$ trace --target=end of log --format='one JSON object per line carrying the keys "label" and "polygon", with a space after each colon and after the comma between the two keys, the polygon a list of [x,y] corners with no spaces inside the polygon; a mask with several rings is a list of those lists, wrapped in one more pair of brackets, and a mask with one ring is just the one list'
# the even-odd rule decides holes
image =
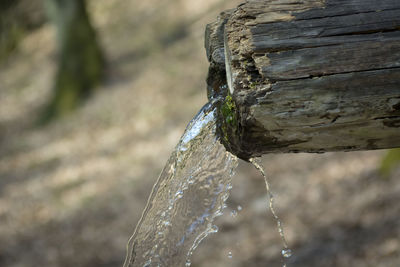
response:
{"label": "end of log", "polygon": [[[248,0],[235,9],[222,14],[215,23],[208,25],[206,33],[206,50],[210,65],[208,82],[209,91],[223,93],[226,101],[220,107],[220,132],[226,147],[242,159],[267,153],[282,152],[314,152],[367,150],[400,147],[400,2],[396,0],[348,0],[344,6],[341,0],[311,0],[307,1],[287,0]],[[228,113],[221,111],[225,104],[230,107]],[[234,113],[236,123],[227,123]]]}

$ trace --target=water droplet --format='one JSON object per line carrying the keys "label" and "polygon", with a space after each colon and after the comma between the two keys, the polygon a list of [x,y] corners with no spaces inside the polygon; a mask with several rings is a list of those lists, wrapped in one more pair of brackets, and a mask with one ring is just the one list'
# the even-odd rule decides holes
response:
{"label": "water droplet", "polygon": [[234,217],[238,216],[237,215],[237,211],[236,210],[232,210],[231,212],[231,216]]}
{"label": "water droplet", "polygon": [[186,260],[185,266],[187,267],[191,266],[191,262],[188,258],[188,260]]}
{"label": "water droplet", "polygon": [[230,260],[233,256],[232,252],[228,252],[228,258],[230,258]]}
{"label": "water droplet", "polygon": [[210,232],[214,233],[218,232],[219,228],[217,227],[219,226],[213,225],[211,228]]}
{"label": "water droplet", "polygon": [[181,199],[183,196],[183,192],[182,191],[178,191],[177,193],[176,191],[175,198],[177,199]]}
{"label": "water droplet", "polygon": [[282,249],[282,256],[286,258],[288,258],[292,256],[292,250],[288,248],[284,248],[286,249]]}
{"label": "water droplet", "polygon": [[238,211],[241,211],[243,209],[242,206],[238,205],[237,208]]}

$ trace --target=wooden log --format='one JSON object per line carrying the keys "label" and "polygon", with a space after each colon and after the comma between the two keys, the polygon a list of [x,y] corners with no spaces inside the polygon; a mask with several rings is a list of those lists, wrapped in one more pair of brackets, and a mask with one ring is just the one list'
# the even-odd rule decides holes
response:
{"label": "wooden log", "polygon": [[229,91],[220,111],[220,127],[224,142],[229,149],[242,158],[246,158],[272,152],[315,152],[367,150],[400,147],[400,1],[396,0],[256,0],[248,0],[210,26],[207,35],[214,31],[214,45],[208,44],[208,55],[212,55],[224,43],[225,65],[209,57],[211,65],[226,69]]}

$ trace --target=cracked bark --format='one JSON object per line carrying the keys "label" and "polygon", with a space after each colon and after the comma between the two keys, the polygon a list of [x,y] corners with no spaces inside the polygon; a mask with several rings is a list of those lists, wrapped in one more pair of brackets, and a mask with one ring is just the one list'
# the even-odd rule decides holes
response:
{"label": "cracked bark", "polygon": [[[231,151],[243,158],[274,152],[314,152],[366,150],[400,147],[400,0],[310,0],[306,1],[290,0],[249,0],[232,10],[226,12],[215,22],[209,25],[206,34],[206,49],[210,64],[209,87],[217,88],[225,78],[237,109],[238,125],[225,125],[226,145]],[[225,47],[225,63],[217,56],[215,60],[212,55],[221,53],[221,47]],[[220,118],[222,125],[226,123]]]}

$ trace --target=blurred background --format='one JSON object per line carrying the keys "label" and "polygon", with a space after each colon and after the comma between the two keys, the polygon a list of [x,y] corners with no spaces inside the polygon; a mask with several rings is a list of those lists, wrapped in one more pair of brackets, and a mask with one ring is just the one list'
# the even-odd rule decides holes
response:
{"label": "blurred background", "polygon": [[[205,25],[213,21],[222,10],[234,7],[242,1],[232,0],[1,0],[0,5],[0,266],[121,266],[125,256],[125,246],[141,214],[153,184],[189,121],[207,100],[205,82],[208,66],[203,46]],[[399,150],[345,153],[272,155],[264,156],[263,162],[269,176],[276,199],[276,210],[284,224],[287,240],[294,253],[288,266],[400,266],[400,185]],[[253,167],[242,162],[233,180],[234,186],[224,215],[218,218],[219,233],[209,236],[194,253],[192,266],[281,266],[281,240],[268,208],[264,180]]]}

